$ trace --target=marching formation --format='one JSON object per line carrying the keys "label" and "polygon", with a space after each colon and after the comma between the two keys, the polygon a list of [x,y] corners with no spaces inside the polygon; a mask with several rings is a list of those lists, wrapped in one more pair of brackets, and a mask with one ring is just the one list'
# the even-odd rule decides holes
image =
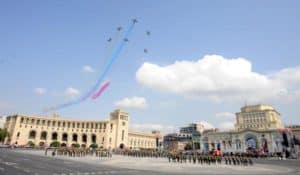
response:
{"label": "marching formation", "polygon": [[169,154],[168,157],[169,162],[178,163],[189,163],[205,165],[220,165],[222,164],[229,165],[252,166],[253,164],[253,162],[251,158],[250,157],[242,156],[217,156],[201,154],[185,154],[181,153],[179,154]]}
{"label": "marching formation", "polygon": [[45,153],[46,157],[48,155],[48,151],[50,151],[52,156],[61,156],[78,157],[92,156],[101,157],[108,157],[108,158],[112,157],[112,153],[110,151],[103,149],[96,149],[78,148],[61,148],[53,149],[47,148],[45,149]]}
{"label": "marching formation", "polygon": [[189,163],[205,165],[222,165],[220,164],[226,165],[247,166],[251,166],[254,164],[252,158],[248,155],[244,154],[238,155],[217,155],[219,156],[209,154],[191,153],[175,152],[177,153],[171,152],[160,151],[152,150],[117,150],[119,151],[114,151],[115,154],[132,157],[141,158],[167,158],[169,163]]}

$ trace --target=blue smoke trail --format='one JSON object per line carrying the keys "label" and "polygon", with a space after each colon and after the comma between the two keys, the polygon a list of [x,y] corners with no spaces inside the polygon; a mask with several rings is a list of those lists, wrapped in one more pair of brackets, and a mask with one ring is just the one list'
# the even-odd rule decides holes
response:
{"label": "blue smoke trail", "polygon": [[127,31],[125,32],[124,36],[121,41],[119,45],[109,60],[109,61],[100,75],[94,86],[84,95],[79,98],[79,99],[72,101],[47,109],[45,111],[56,110],[80,103],[92,95],[93,92],[96,91],[100,84],[102,82],[106,75],[109,70],[120,54],[126,42],[123,39],[124,38],[128,38],[128,37],[132,30],[134,26],[134,23],[132,23],[129,27]]}

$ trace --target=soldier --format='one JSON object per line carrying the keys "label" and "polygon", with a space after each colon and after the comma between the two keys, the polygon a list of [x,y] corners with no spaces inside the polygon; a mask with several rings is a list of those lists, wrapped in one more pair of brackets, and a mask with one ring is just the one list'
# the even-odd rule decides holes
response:
{"label": "soldier", "polygon": [[195,165],[196,161],[196,156],[197,155],[193,154],[193,162]]}
{"label": "soldier", "polygon": [[200,160],[201,166],[203,163],[203,158],[201,154],[200,156]]}
{"label": "soldier", "polygon": [[236,161],[235,157],[232,157],[233,166],[234,165],[236,165]]}
{"label": "soldier", "polygon": [[192,158],[190,154],[188,154],[189,163],[191,163]]}
{"label": "soldier", "polygon": [[253,166],[253,162],[251,158],[249,158],[248,161],[250,166]]}
{"label": "soldier", "polygon": [[217,160],[219,165],[222,163],[222,157],[220,156],[218,156]]}
{"label": "soldier", "polygon": [[236,160],[236,164],[239,165],[240,165],[240,157],[237,157]]}

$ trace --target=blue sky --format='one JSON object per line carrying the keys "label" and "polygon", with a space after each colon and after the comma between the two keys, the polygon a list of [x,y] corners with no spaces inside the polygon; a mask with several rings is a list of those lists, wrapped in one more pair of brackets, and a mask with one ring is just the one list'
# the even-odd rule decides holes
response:
{"label": "blue sky", "polygon": [[[1,82],[0,91],[0,115],[19,113],[46,115],[42,110],[47,107],[66,102],[71,99],[66,93],[66,88],[70,88],[83,95],[95,82],[102,69],[108,54],[109,43],[106,41],[116,33],[116,27],[121,26],[125,28],[129,25],[132,18],[138,18],[139,22],[135,27],[125,47],[105,78],[111,81],[110,87],[96,100],[88,100],[84,103],[57,111],[65,118],[86,119],[106,119],[111,111],[118,107],[115,103],[125,98],[132,102],[133,97],[140,97],[147,107],[134,106],[124,107],[131,114],[131,124],[148,127],[175,126],[181,126],[191,122],[205,121],[219,127],[220,123],[233,122],[233,118],[224,114],[237,112],[246,103],[271,103],[280,112],[285,123],[300,123],[299,112],[300,98],[300,58],[300,22],[299,1],[167,1],[114,1],[23,1],[5,0],[0,2],[0,78]],[[241,82],[233,87],[227,85],[232,83],[225,82],[226,89],[203,89],[198,85],[188,83],[188,88],[193,89],[194,94],[181,85],[181,81],[174,80],[174,86],[183,87],[174,89],[158,82],[152,83],[151,78],[159,79],[158,75],[151,74],[158,69],[149,69],[142,65],[146,62],[166,70],[177,61],[185,61],[193,63],[203,59],[205,55],[210,55],[208,62],[215,59],[214,55],[220,55],[219,60],[227,60],[241,58],[252,66],[250,76],[259,74],[262,79],[279,82],[278,89],[288,89],[286,95],[275,98],[254,93],[254,89],[260,92],[267,92],[266,88],[277,89],[277,83],[271,83],[265,86],[260,86],[261,82],[252,80],[250,91],[247,82]],[[85,72],[81,69],[86,65],[91,66],[96,72]],[[35,88],[42,88],[46,91],[39,94],[35,92]],[[222,80],[226,79],[222,74],[212,75]],[[187,73],[179,80],[184,80],[191,76]],[[208,93],[212,93],[218,100],[212,100]],[[146,36],[145,30],[151,30],[151,36]],[[141,77],[137,79],[137,70],[142,72]],[[143,76],[149,73],[150,81]],[[144,48],[149,50],[148,54],[143,53]],[[293,80],[288,79],[286,75],[291,75]],[[287,73],[282,73],[284,69],[288,69]],[[238,95],[243,98],[235,99]],[[213,76],[207,74],[208,79]],[[220,119],[215,115],[224,117]]]}

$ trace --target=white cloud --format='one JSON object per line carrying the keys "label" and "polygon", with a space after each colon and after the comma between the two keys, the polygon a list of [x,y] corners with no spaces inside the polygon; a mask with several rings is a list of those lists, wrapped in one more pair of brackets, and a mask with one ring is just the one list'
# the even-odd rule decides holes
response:
{"label": "white cloud", "polygon": [[230,112],[219,112],[221,113],[216,113],[214,117],[218,119],[234,119],[235,118],[235,114],[234,114]]}
{"label": "white cloud", "polygon": [[177,61],[173,64],[162,66],[146,62],[140,67],[136,73],[136,78],[139,83],[146,87],[159,91],[172,93],[186,97],[198,99],[208,99],[214,102],[232,101],[236,100],[241,101],[256,102],[260,102],[268,100],[287,100],[291,101],[300,99],[300,67],[290,68],[284,69],[270,75],[262,74],[253,71],[251,62],[244,58],[237,58],[229,59],[219,55],[207,55],[197,61]]}
{"label": "white cloud", "polygon": [[228,121],[224,122],[223,122],[218,125],[218,128],[222,131],[226,131],[234,129],[234,122]]}
{"label": "white cloud", "polygon": [[95,72],[95,69],[88,65],[86,65],[82,67],[82,71],[84,72],[91,73]]}
{"label": "white cloud", "polygon": [[206,121],[202,121],[198,122],[198,123],[203,125],[204,127],[204,129],[211,129],[215,128],[212,124]]}
{"label": "white cloud", "polygon": [[158,130],[162,132],[160,133],[169,133],[174,132],[174,126],[170,125],[155,124],[151,123],[147,123],[142,124],[134,124],[130,125],[130,129],[134,131],[150,132],[154,130]]}
{"label": "white cloud", "polygon": [[42,95],[46,93],[47,91],[47,89],[45,88],[35,88],[34,90],[34,94],[35,93],[39,95]]}
{"label": "white cloud", "polygon": [[147,103],[145,98],[141,97],[137,97],[136,96],[129,98],[125,98],[116,102],[115,101],[115,105],[119,107],[130,108],[145,108],[147,107]]}
{"label": "white cloud", "polygon": [[71,87],[67,88],[65,91],[65,95],[69,97],[73,98],[79,95],[80,93],[80,91],[78,89]]}

